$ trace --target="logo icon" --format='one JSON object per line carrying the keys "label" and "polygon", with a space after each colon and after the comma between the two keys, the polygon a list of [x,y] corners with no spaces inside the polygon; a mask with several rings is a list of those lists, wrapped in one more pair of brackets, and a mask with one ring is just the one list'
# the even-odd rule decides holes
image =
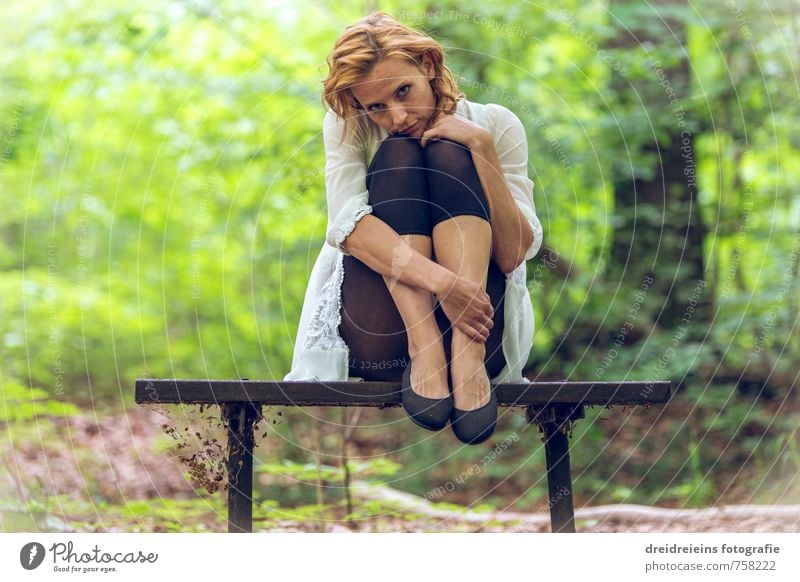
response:
{"label": "logo icon", "polygon": [[20,562],[23,568],[27,570],[33,570],[40,566],[45,557],[45,549],[43,545],[37,542],[30,542],[23,546],[20,552]]}

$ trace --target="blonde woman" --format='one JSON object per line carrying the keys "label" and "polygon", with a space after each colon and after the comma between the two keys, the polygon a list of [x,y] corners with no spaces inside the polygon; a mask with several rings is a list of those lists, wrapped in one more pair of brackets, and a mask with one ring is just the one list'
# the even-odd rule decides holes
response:
{"label": "blonde woman", "polygon": [[490,437],[496,427],[497,407],[493,386],[500,382],[523,382],[522,372],[531,348],[534,329],[533,309],[527,288],[525,262],[537,255],[543,233],[532,199],[533,182],[527,175],[527,143],[524,128],[516,115],[502,105],[471,103],[458,89],[439,42],[394,20],[387,12],[378,11],[344,29],[328,59],[329,70],[322,97],[328,109],[323,125],[328,222],[325,243],[312,271],[301,316],[291,371],[284,380],[371,381],[401,381],[403,406],[412,421],[429,430],[440,430],[449,422],[459,441],[478,445]]}

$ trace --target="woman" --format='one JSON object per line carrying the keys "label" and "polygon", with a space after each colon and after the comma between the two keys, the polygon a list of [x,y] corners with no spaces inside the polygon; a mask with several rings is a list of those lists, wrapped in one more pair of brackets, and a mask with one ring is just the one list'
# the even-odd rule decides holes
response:
{"label": "woman", "polygon": [[489,438],[496,426],[497,406],[493,385],[500,382],[524,382],[521,372],[532,346],[534,323],[532,305],[526,285],[525,261],[534,257],[541,245],[542,231],[532,200],[533,182],[527,177],[527,145],[525,132],[517,116],[501,105],[470,103],[458,89],[438,42],[397,22],[385,12],[379,10],[345,29],[328,59],[330,72],[324,83],[323,99],[329,108],[323,124],[328,220],[326,242],[312,271],[301,316],[291,371],[284,380],[329,380],[401,381],[403,407],[414,422],[430,430],[440,430],[450,421],[454,433],[464,443],[477,444]]}

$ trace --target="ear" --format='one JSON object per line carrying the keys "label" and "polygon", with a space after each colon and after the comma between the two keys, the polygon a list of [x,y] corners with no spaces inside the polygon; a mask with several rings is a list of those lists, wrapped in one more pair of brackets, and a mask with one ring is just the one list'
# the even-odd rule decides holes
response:
{"label": "ear", "polygon": [[434,65],[433,60],[430,56],[429,53],[425,53],[422,58],[422,68],[426,75],[429,80],[433,80],[435,76],[435,69]]}

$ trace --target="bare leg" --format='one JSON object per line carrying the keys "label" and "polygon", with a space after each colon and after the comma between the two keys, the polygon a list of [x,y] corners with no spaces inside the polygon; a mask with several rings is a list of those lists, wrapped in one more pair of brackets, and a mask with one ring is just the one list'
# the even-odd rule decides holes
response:
{"label": "bare leg", "polygon": [[[485,291],[488,266],[491,254],[491,226],[484,218],[470,215],[461,215],[440,222],[433,228],[433,241],[437,262],[460,276],[480,284]],[[450,368],[453,385],[454,405],[461,410],[471,410],[484,405],[490,400],[490,381],[486,373],[484,362],[486,350],[484,343],[475,341],[456,327],[452,327],[451,360]]]}
{"label": "bare leg", "polygon": [[[383,275],[384,280],[403,320],[408,339],[409,356],[414,364],[411,375],[411,383],[416,393],[429,398],[445,398],[449,393],[447,378],[447,363],[440,329],[435,318],[432,293],[406,285],[396,278]],[[400,236],[416,250],[428,258],[432,256],[432,245],[431,236],[413,234]],[[399,250],[393,262],[393,268],[401,269],[404,265],[405,258]]]}

